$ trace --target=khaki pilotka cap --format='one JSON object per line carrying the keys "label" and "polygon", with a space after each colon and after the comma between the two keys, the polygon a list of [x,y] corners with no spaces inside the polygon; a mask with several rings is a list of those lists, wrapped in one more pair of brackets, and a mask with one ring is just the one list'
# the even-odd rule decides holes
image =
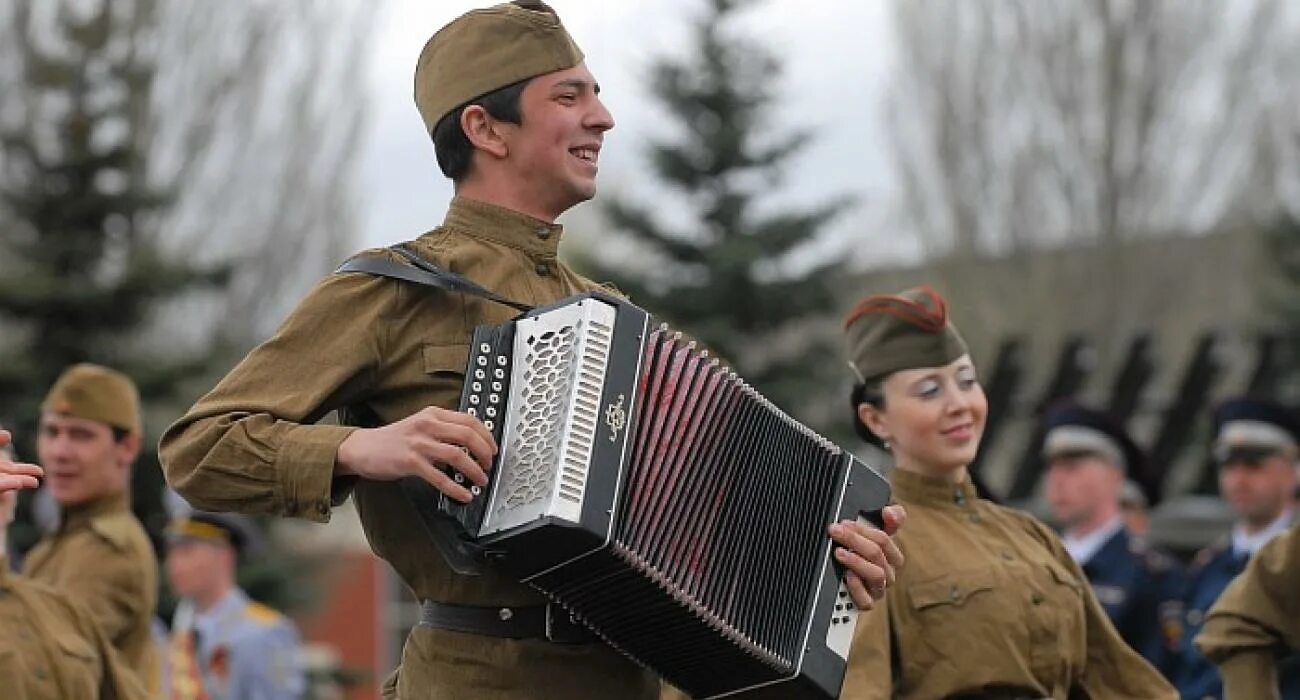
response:
{"label": "khaki pilotka cap", "polygon": [[133,433],[141,433],[139,396],[135,385],[129,377],[117,371],[98,365],[84,363],[71,366],[65,370],[50,390],[41,406],[41,410],[77,418],[93,420]]}
{"label": "khaki pilotka cap", "polygon": [[430,134],[441,119],[459,107],[483,95],[533,77],[574,67],[584,60],[583,54],[563,26],[557,14],[546,4],[537,0],[518,0],[488,8],[470,11],[443,27],[428,40],[419,57],[414,80],[415,102]]}
{"label": "khaki pilotka cap", "polygon": [[943,366],[969,353],[967,345],[949,319],[946,304],[940,295],[928,286],[921,286],[893,295],[873,295],[862,300],[850,311],[844,322],[848,361],[859,382],[875,381],[899,370]]}

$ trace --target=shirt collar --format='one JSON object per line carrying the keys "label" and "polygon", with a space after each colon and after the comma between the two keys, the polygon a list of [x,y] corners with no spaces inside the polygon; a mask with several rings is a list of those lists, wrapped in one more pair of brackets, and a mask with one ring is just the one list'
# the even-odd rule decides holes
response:
{"label": "shirt collar", "polygon": [[1077,537],[1066,532],[1062,539],[1064,546],[1073,559],[1082,566],[1091,560],[1102,547],[1117,533],[1123,528],[1123,519],[1117,515],[1100,528],[1089,534]]}
{"label": "shirt collar", "polygon": [[7,555],[0,554],[0,590],[5,590],[10,588],[10,582],[12,574],[10,570],[10,564]]}
{"label": "shirt collar", "polygon": [[68,507],[62,510],[60,531],[68,531],[88,526],[96,518],[116,513],[130,511],[128,495],[124,492],[86,503]]}
{"label": "shirt collar", "polygon": [[452,200],[442,227],[465,235],[520,249],[528,254],[555,257],[563,231],[563,225],[546,222],[528,215],[481,201],[458,196]]}
{"label": "shirt collar", "polygon": [[1264,529],[1254,534],[1248,534],[1243,526],[1239,524],[1234,526],[1232,534],[1232,548],[1235,555],[1242,556],[1248,556],[1252,555],[1271,539],[1284,531],[1290,526],[1294,512],[1288,509]]}
{"label": "shirt collar", "polygon": [[224,596],[207,610],[202,612],[195,611],[194,622],[194,628],[201,634],[211,634],[222,620],[243,609],[248,601],[246,594],[237,586],[231,588]]}
{"label": "shirt collar", "polygon": [[928,476],[896,468],[890,472],[890,482],[896,497],[905,504],[909,504],[966,508],[973,504],[979,497],[970,479],[957,483],[945,478]]}

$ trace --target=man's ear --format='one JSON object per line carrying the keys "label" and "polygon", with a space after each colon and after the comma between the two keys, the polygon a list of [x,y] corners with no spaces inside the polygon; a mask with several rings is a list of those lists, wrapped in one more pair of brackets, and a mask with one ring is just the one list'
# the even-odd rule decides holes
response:
{"label": "man's ear", "polygon": [[132,432],[124,436],[117,444],[116,448],[120,463],[129,468],[136,460],[140,453],[142,445],[142,435],[138,432]]}
{"label": "man's ear", "polygon": [[502,123],[494,118],[480,105],[470,105],[463,109],[460,120],[460,125],[468,140],[475,149],[481,150],[497,158],[505,158],[508,154],[508,145],[503,135]]}

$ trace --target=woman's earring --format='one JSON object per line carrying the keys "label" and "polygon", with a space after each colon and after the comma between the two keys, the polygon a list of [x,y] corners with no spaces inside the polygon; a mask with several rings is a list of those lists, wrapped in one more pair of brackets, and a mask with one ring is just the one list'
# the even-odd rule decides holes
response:
{"label": "woman's earring", "polygon": [[886,440],[885,440],[881,442],[883,443],[883,449],[886,451],[891,451],[891,445],[890,441]]}

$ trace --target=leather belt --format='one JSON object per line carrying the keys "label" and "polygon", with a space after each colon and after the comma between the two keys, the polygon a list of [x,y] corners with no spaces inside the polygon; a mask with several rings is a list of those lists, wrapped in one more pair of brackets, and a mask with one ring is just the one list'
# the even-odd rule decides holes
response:
{"label": "leather belt", "polygon": [[469,606],[426,601],[422,604],[419,624],[439,629],[484,636],[515,639],[543,639],[560,644],[580,644],[595,641],[595,636],[570,616],[568,612],[554,604],[518,607]]}

